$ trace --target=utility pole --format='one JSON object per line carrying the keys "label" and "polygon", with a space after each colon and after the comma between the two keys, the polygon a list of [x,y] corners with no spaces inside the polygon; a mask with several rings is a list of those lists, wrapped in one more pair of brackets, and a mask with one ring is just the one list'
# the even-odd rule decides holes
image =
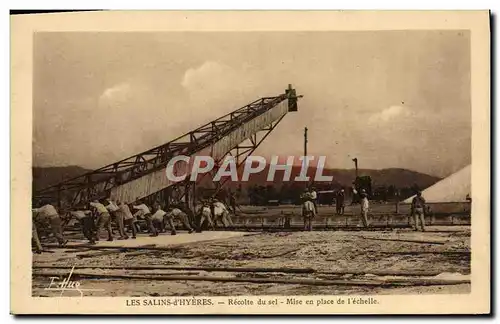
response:
{"label": "utility pole", "polygon": [[[304,129],[304,154],[303,167],[306,167],[306,176],[307,174],[307,164],[306,160],[307,154],[307,149],[308,139],[307,135],[308,129],[306,126]],[[305,182],[305,188],[309,187],[308,186],[308,182]]]}
{"label": "utility pole", "polygon": [[304,156],[307,156],[307,145],[308,141],[307,136],[308,129],[306,126],[304,129]]}
{"label": "utility pole", "polygon": [[355,179],[353,182],[353,191],[355,190],[356,193],[353,192],[353,197],[351,202],[351,206],[352,205],[359,202],[359,194],[361,193],[356,191],[361,190],[359,186],[360,186],[360,183],[358,181],[358,160],[357,158],[353,158],[352,161],[354,162],[355,166]]}
{"label": "utility pole", "polygon": [[356,158],[352,159],[355,164],[355,175],[357,179],[358,177],[358,160],[359,159]]}

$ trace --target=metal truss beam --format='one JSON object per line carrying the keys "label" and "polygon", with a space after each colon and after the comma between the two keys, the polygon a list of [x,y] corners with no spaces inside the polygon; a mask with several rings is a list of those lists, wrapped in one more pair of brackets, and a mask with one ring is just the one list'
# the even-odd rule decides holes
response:
{"label": "metal truss beam", "polygon": [[[216,161],[216,165],[220,165],[225,158],[230,155],[234,157],[236,161],[236,169],[240,170],[241,166],[245,164],[247,160],[260,145],[271,133],[285,117],[283,116],[267,127],[251,136],[250,141],[253,145],[238,145],[231,150],[220,159]],[[211,182],[215,190],[212,194],[212,198],[219,194],[223,187],[230,179],[230,177],[225,177],[216,182],[212,181]],[[192,187],[198,184],[208,175],[213,180],[218,170],[216,167],[214,170],[204,174],[195,182],[191,182]],[[177,192],[181,192],[175,199],[179,201],[184,199],[185,196],[182,193],[182,189],[190,181],[186,181],[179,184],[175,184],[171,187],[179,188]],[[192,199],[185,199],[189,204],[193,203],[195,198],[193,193],[192,195]],[[151,201],[160,199],[150,198]],[[260,140],[258,135],[261,135]]]}
{"label": "metal truss beam", "polygon": [[[61,207],[62,203],[72,205],[85,203],[92,199],[106,197],[112,188],[131,181],[164,168],[173,157],[179,155],[186,155],[190,156],[210,146],[242,125],[271,109],[284,100],[289,99],[290,112],[296,108],[296,100],[301,96],[296,96],[294,90],[290,87],[284,94],[273,97],[264,97],[219,118],[173,140],[167,143],[103,167],[96,170],[62,182],[58,184],[45,188],[34,193],[34,199],[48,198],[57,201],[57,205]],[[263,140],[257,142],[256,137],[251,137],[251,145],[247,146],[253,152]],[[186,184],[173,184],[174,188],[182,186],[186,187]],[[269,132],[276,126],[269,127],[263,130]],[[168,190],[162,190],[157,194],[165,194]],[[242,146],[236,149],[238,150],[246,148]]]}

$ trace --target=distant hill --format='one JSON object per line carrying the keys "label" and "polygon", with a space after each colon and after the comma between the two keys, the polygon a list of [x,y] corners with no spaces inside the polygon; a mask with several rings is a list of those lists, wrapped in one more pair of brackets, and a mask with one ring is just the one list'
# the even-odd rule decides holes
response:
{"label": "distant hill", "polygon": [[[358,171],[360,176],[371,176],[373,187],[393,185],[397,187],[409,187],[415,185],[421,188],[427,188],[442,179],[440,178],[406,169],[392,168],[378,170],[370,169],[361,169]],[[350,187],[355,177],[355,169],[328,169],[324,168],[322,175],[327,176],[332,176],[334,180],[330,183],[336,187]],[[249,181],[245,183],[241,183],[243,187],[255,185],[272,185],[280,187],[283,181],[284,171],[277,171],[273,181],[267,181],[269,165],[264,170],[257,174],[250,175]],[[300,174],[301,166],[293,166],[290,179],[293,179]],[[310,167],[307,174],[312,181],[316,173],[316,168]],[[230,187],[235,187],[241,182],[234,182],[229,180],[227,184]],[[207,182],[207,179],[201,183]]]}
{"label": "distant hill", "polygon": [[[438,182],[441,178],[418,172],[406,169],[396,168],[390,168],[381,170],[367,169],[359,169],[359,175],[371,176],[374,187],[381,186],[386,186],[393,185],[397,187],[402,187],[416,185],[420,188],[426,188]],[[342,169],[331,169],[329,171],[334,178],[340,183],[345,186],[351,184],[355,176],[355,169],[348,170]]]}
{"label": "distant hill", "polygon": [[[393,185],[397,187],[406,187],[416,185],[422,189],[427,188],[442,179],[418,172],[405,169],[392,168],[378,170],[368,169],[360,169],[358,174],[372,177],[373,187]],[[78,166],[66,166],[62,167],[33,167],[33,187],[35,191],[58,183],[65,180],[78,176],[90,171],[92,171]],[[324,169],[323,175],[332,176],[334,179],[332,183],[335,187],[346,186],[350,186],[355,176],[355,171],[352,169]],[[280,187],[283,181],[283,171],[276,171],[275,181],[267,181],[268,165],[264,170],[257,174],[251,174],[248,182],[242,183],[242,187],[273,184],[275,186]],[[300,166],[293,166],[291,174],[291,180],[300,174]],[[308,171],[308,175],[313,179],[316,172],[315,168],[311,167]],[[226,186],[234,188],[240,183],[229,181]],[[208,177],[205,177],[199,185],[208,185]]]}

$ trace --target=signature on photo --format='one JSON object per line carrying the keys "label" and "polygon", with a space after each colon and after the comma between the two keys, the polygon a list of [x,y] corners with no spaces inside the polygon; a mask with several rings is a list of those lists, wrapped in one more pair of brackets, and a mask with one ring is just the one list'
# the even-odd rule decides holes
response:
{"label": "signature on photo", "polygon": [[60,291],[60,297],[63,297],[64,292],[69,291],[76,291],[80,293],[80,297],[83,297],[84,292],[95,291],[104,291],[104,289],[87,289],[81,288],[81,283],[78,281],[72,281],[71,279],[75,267],[73,266],[67,278],[66,278],[59,282],[59,277],[50,277],[51,280],[48,287],[43,290],[54,291]]}

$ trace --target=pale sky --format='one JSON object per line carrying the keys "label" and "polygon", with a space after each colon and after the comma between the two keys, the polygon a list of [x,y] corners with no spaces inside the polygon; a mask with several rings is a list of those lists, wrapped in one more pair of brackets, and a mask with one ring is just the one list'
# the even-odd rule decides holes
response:
{"label": "pale sky", "polygon": [[470,34],[466,31],[377,31],[373,32],[328,32],[194,33],[174,32],[152,33],[39,33],[34,36],[34,166],[77,165],[88,168],[97,168],[164,143],[261,97],[282,94],[290,82],[303,97],[299,103],[299,112],[289,113],[255,153],[265,156],[303,154],[303,127],[309,128],[309,155],[327,155],[326,166],[334,168],[353,168],[352,157],[358,157],[360,168],[404,168],[444,177],[469,164],[471,160],[470,46]]}

